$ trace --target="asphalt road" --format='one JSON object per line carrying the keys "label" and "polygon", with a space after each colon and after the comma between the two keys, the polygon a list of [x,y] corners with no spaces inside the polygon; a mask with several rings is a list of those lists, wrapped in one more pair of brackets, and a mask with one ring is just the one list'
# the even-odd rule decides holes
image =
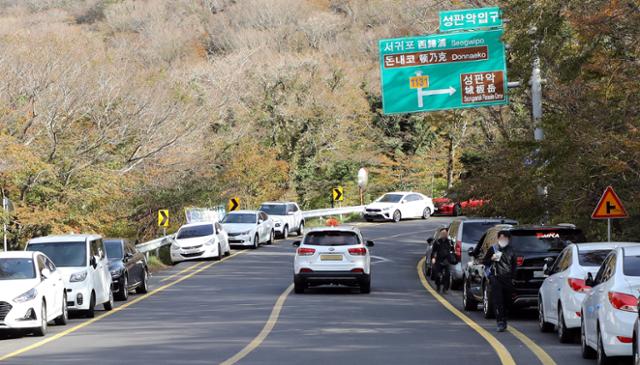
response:
{"label": "asphalt road", "polygon": [[293,248],[290,240],[252,250],[237,251],[233,256],[220,262],[209,261],[184,263],[152,277],[152,292],[146,296],[132,295],[127,303],[120,303],[113,312],[99,312],[95,320],[75,318],[65,327],[50,326],[50,333],[44,338],[11,335],[0,338],[0,364],[86,364],[88,360],[100,364],[329,364],[443,364],[447,363],[510,364],[595,364],[580,357],[579,345],[561,345],[553,334],[539,333],[533,311],[518,313],[512,322],[513,332],[495,333],[495,322],[483,319],[480,312],[462,313],[461,293],[456,291],[442,297],[427,289],[416,268],[425,251],[425,239],[435,228],[447,222],[446,217],[396,223],[362,224],[364,237],[377,243],[373,248],[372,293],[368,295],[342,288],[318,288],[301,295],[291,293]]}

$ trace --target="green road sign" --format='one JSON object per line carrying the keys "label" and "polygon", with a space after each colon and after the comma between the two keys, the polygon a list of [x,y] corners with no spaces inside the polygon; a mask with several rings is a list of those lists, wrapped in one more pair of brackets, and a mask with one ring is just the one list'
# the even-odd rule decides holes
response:
{"label": "green road sign", "polygon": [[486,31],[454,33],[393,39],[379,40],[383,109],[385,114],[420,112],[508,104],[506,67],[504,46],[501,40],[503,31],[499,29]]}
{"label": "green road sign", "polygon": [[483,28],[503,27],[501,8],[495,7],[490,8],[484,8],[466,9],[447,11],[443,11],[439,13],[440,23],[440,32],[445,32]]}

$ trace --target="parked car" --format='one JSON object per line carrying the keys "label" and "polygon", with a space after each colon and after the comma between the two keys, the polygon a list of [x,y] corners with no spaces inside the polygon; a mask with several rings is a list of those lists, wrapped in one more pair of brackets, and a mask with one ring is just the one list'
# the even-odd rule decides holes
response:
{"label": "parked car", "polygon": [[38,252],[17,252],[0,252],[0,330],[31,330],[36,336],[43,336],[47,333],[48,322],[54,321],[59,325],[67,324],[68,317],[65,284],[60,272],[53,263],[45,254]]}
{"label": "parked car", "polygon": [[617,247],[623,247],[631,245],[638,245],[633,243],[603,242],[599,243],[591,243],[571,244],[563,250],[554,263],[545,267],[545,276],[548,276],[544,281],[539,291],[538,305],[539,319],[539,326],[542,332],[557,330],[560,342],[567,343],[574,339],[574,332],[578,331],[581,325],[581,305],[587,293],[591,288],[586,285],[586,278],[588,274],[595,275],[608,254]]}
{"label": "parked car", "polygon": [[170,254],[171,262],[174,264],[184,261],[207,258],[221,259],[223,255],[227,257],[230,253],[230,247],[229,236],[226,230],[217,222],[197,222],[183,225],[178,231],[170,247]]}
{"label": "parked car", "polygon": [[292,244],[297,248],[294,260],[294,287],[295,293],[303,293],[305,289],[311,286],[333,284],[356,286],[360,288],[361,293],[370,293],[371,277],[370,253],[367,247],[373,247],[374,243],[370,241],[365,242],[359,230],[355,227],[343,226],[327,227],[313,229],[307,233],[302,241],[297,241]]}
{"label": "parked car", "polygon": [[87,317],[91,318],[95,316],[95,309],[96,305],[103,305],[104,310],[109,311],[113,309],[113,294],[111,290],[112,281],[109,269],[109,265],[102,237],[98,235],[85,234],[81,235],[69,235],[49,236],[31,239],[27,244],[25,251],[39,251],[48,256],[60,272],[63,278],[67,296],[67,306],[69,311],[83,311]]}
{"label": "parked car", "polygon": [[134,290],[140,294],[144,294],[148,292],[148,278],[149,276],[147,263],[145,255],[139,252],[136,247],[124,239],[105,239],[104,243],[109,261],[109,269],[112,279],[112,291],[116,300],[126,301],[128,298],[129,291]]}
{"label": "parked car", "polygon": [[261,211],[236,211],[228,214],[222,222],[222,225],[229,234],[229,241],[231,245],[247,246],[256,249],[262,243],[270,245],[274,242],[275,232],[275,225],[273,220],[265,213]]}
{"label": "parked car", "polygon": [[274,222],[274,229],[277,236],[287,239],[291,232],[295,232],[299,236],[304,234],[304,229],[305,221],[302,212],[297,203],[291,202],[266,202],[261,205],[259,209],[268,215]]}
{"label": "parked car", "polygon": [[489,229],[479,242],[475,249],[470,249],[468,253],[473,259],[472,263],[467,267],[464,275],[465,279],[463,286],[463,302],[465,310],[476,310],[478,303],[483,303],[483,311],[485,318],[494,318],[494,305],[491,299],[489,281],[485,274],[483,259],[492,246],[497,246],[497,238],[500,231],[509,231],[511,235],[510,243],[517,256],[517,266],[514,280],[513,307],[526,307],[537,306],[539,290],[545,278],[544,273],[544,265],[553,261],[568,244],[575,243],[580,243],[585,241],[582,231],[571,225],[545,226],[507,226],[499,225]]}
{"label": "parked car", "polygon": [[431,198],[419,193],[411,192],[393,192],[384,195],[365,207],[364,216],[365,220],[369,221],[378,220],[390,220],[397,223],[403,219],[414,218],[428,219],[435,211],[435,207]]}
{"label": "parked car", "polygon": [[455,244],[455,252],[458,262],[456,265],[452,265],[451,269],[452,287],[458,287],[464,280],[464,270],[468,265],[470,261],[469,250],[474,248],[488,229],[499,224],[508,225],[518,225],[517,221],[509,219],[497,218],[470,218],[468,219],[455,219],[448,228],[450,238]]}
{"label": "parked car", "polygon": [[625,356],[633,356],[633,329],[638,310],[638,295],[640,288],[640,245],[632,247],[619,247],[608,254],[594,279],[592,274],[588,274],[586,284],[592,288],[587,294],[581,306],[581,333],[582,355],[586,358],[597,358],[599,364],[613,364],[612,357]]}
{"label": "parked car", "polygon": [[447,196],[438,198],[432,198],[436,208],[436,214],[443,216],[452,216],[456,217],[462,215],[470,210],[479,208],[488,202],[486,200],[478,199],[471,199],[463,201],[459,201],[454,193]]}

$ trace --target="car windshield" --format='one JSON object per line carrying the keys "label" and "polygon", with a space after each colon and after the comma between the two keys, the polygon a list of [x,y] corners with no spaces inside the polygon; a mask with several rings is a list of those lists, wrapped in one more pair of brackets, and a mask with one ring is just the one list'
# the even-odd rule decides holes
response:
{"label": "car windshield", "polygon": [[466,243],[477,244],[487,230],[500,222],[464,222],[463,225],[462,242]]}
{"label": "car windshield", "polygon": [[256,219],[256,214],[250,213],[239,213],[235,214],[230,214],[225,217],[222,223],[244,224],[254,224],[257,222]]}
{"label": "car windshield", "polygon": [[5,258],[0,260],[0,280],[9,280],[32,279],[36,277],[36,274],[33,260],[29,258]]}
{"label": "car windshield", "polygon": [[385,194],[385,195],[380,198],[379,198],[378,202],[389,203],[397,203],[401,201],[404,196],[405,195],[399,194]]}
{"label": "car windshield", "polygon": [[118,240],[106,240],[104,242],[106,249],[107,257],[110,259],[122,259],[124,256],[123,250],[122,241]]}
{"label": "car windshield", "polygon": [[261,205],[260,210],[268,214],[269,215],[275,215],[280,216],[287,215],[286,209],[286,205],[282,204],[265,204]]}
{"label": "car windshield", "polygon": [[305,237],[304,242],[305,245],[323,246],[334,246],[359,245],[359,239],[357,235],[352,232],[347,232],[331,231],[329,232],[311,232]]}
{"label": "car windshield", "polygon": [[38,251],[43,253],[49,257],[57,267],[82,267],[86,266],[86,242],[49,242],[47,243],[34,243],[28,245],[27,250],[32,251]]}
{"label": "car windshield", "polygon": [[585,242],[584,237],[580,230],[572,229],[559,229],[555,230],[547,229],[542,230],[519,230],[511,231],[512,235],[511,244],[515,251],[522,252],[540,253],[551,252],[561,252],[570,242],[575,243]]}
{"label": "car windshield", "polygon": [[625,276],[627,276],[640,277],[640,256],[625,256],[623,262],[623,272]]}
{"label": "car windshield", "polygon": [[184,239],[202,237],[213,235],[213,224],[204,224],[206,225],[201,225],[186,227],[181,228],[177,235],[177,239]]}
{"label": "car windshield", "polygon": [[593,251],[588,251],[584,252],[579,250],[579,264],[584,267],[600,267],[606,257],[612,250],[595,250]]}

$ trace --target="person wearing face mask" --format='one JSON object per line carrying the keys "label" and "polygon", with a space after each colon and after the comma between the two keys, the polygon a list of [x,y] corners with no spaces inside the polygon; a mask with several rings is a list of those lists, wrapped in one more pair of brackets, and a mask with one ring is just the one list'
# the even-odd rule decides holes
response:
{"label": "person wearing face mask", "polygon": [[513,289],[512,281],[514,277],[517,265],[517,258],[513,249],[510,245],[511,234],[507,231],[501,231],[498,235],[498,244],[491,247],[485,256],[483,261],[485,268],[489,268],[488,272],[491,286],[490,296],[495,308],[495,313],[497,321],[497,332],[504,332],[507,328],[507,321],[509,308],[511,304],[511,300]]}
{"label": "person wearing face mask", "polygon": [[438,234],[438,239],[433,244],[431,254],[431,260],[434,280],[438,291],[445,293],[449,290],[449,286],[451,281],[449,264],[455,264],[452,259],[454,252],[454,246],[452,241],[448,235],[448,231],[446,228],[442,228]]}

